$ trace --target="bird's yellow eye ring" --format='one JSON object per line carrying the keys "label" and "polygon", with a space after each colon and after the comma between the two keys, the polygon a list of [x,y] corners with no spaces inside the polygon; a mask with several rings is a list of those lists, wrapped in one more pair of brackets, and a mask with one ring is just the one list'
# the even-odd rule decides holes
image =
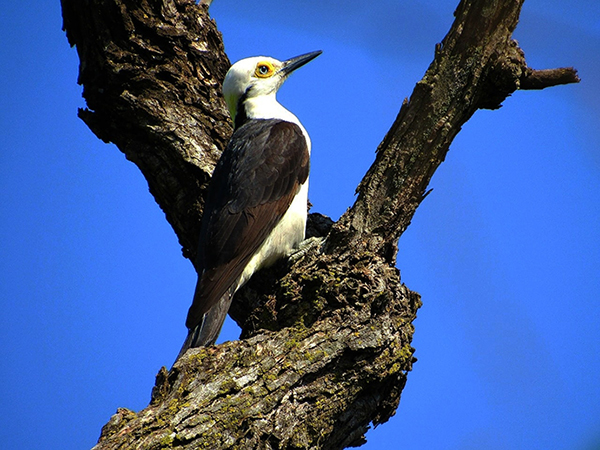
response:
{"label": "bird's yellow eye ring", "polygon": [[267,61],[263,61],[258,63],[255,69],[255,76],[261,78],[266,78],[270,77],[274,74],[275,70],[273,64]]}

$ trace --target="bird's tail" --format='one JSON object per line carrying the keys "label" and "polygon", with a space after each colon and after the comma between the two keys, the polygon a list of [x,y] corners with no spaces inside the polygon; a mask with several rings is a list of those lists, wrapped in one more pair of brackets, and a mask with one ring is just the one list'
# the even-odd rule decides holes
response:
{"label": "bird's tail", "polygon": [[188,349],[198,347],[213,345],[217,339],[230,307],[234,292],[230,289],[222,296],[220,300],[205,313],[201,322],[194,328],[190,329],[176,360],[183,356]]}

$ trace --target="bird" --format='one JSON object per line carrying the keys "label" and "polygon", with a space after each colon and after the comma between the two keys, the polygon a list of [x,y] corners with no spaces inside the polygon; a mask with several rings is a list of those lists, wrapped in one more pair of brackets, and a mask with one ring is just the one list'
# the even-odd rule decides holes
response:
{"label": "bird", "polygon": [[249,280],[253,273],[292,253],[304,238],[307,216],[308,189],[311,143],[308,133],[297,117],[278,102],[276,96],[278,90],[291,73],[320,55],[322,51],[315,51],[282,61],[264,56],[245,58],[232,65],[225,77],[222,91],[234,125],[233,134],[215,168],[207,190],[203,216],[201,220],[198,251],[195,261],[198,277],[192,304],[189,309],[186,321],[188,333],[177,360],[190,348],[213,345],[219,334],[235,293]]}

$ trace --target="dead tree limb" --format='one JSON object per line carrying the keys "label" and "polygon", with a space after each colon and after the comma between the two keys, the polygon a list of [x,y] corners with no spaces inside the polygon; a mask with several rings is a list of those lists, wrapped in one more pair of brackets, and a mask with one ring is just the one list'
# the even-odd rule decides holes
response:
{"label": "dead tree limb", "polygon": [[[420,296],[402,285],[395,264],[398,238],[409,225],[433,175],[463,124],[480,108],[496,109],[516,89],[536,89],[579,81],[573,68],[536,71],[527,67],[522,50],[512,38],[524,0],[463,0],[458,6],[452,28],[436,50],[434,60],[408,100],[404,101],[396,120],[377,150],[375,161],[360,184],[356,204],[332,227],[320,216],[311,216],[313,234],[327,237],[308,246],[302,255],[256,275],[235,301],[231,314],[243,329],[243,340],[188,352],[170,371],[159,371],[150,406],[137,413],[121,408],[104,428],[96,449],[215,449],[238,448],[282,449],[286,448],[335,449],[362,444],[368,425],[385,422],[396,410],[407,375],[413,365],[412,322],[420,305]],[[187,0],[62,0],[64,27],[81,60],[79,79],[88,107],[79,114],[98,137],[114,144],[141,169],[155,198],[178,235],[185,256],[194,257],[206,183],[231,130],[219,86],[229,65],[219,33],[204,7]]]}

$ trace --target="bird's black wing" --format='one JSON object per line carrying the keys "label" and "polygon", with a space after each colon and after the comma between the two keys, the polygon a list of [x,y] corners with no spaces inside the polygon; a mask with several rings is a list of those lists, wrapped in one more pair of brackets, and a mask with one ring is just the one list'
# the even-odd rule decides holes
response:
{"label": "bird's black wing", "polygon": [[293,123],[275,119],[262,120],[250,120],[235,131],[214,172],[208,191],[201,228],[197,267],[200,277],[192,305],[189,310],[186,325],[191,330],[201,322],[204,314],[217,303],[220,299],[239,278],[248,262],[288,209],[294,197],[308,178],[309,158],[307,143],[300,127]]}

